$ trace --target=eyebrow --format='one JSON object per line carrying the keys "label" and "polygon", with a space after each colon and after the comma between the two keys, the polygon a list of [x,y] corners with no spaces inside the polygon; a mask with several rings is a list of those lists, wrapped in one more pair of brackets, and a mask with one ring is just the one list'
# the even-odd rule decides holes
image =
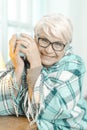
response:
{"label": "eyebrow", "polygon": [[38,40],[40,38],[46,40],[47,40],[52,43],[59,42],[63,44],[64,44],[62,40],[56,41],[51,42],[48,38],[42,37],[38,37]]}

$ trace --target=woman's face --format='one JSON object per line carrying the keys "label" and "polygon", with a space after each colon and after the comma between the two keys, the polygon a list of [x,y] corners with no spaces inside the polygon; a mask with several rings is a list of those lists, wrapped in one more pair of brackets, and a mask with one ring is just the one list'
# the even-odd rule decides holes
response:
{"label": "woman's face", "polygon": [[[52,46],[52,45],[48,43],[49,45],[46,47],[45,48],[43,47],[38,43],[37,45],[38,45],[39,50],[41,58],[42,64],[47,67],[49,67],[56,63],[57,62],[63,57],[65,52],[64,49],[60,51],[55,51]],[[49,37],[45,34],[43,34],[39,37],[41,38],[45,38],[45,42],[42,40],[43,43],[41,44],[46,44],[44,43],[49,41],[48,40],[52,43],[54,42],[58,42],[61,41],[63,43],[62,39],[56,38],[50,35]]]}

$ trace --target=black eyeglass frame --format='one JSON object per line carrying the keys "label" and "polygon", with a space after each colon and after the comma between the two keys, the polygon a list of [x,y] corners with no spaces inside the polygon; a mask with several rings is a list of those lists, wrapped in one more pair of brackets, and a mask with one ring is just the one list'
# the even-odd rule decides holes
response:
{"label": "black eyeglass frame", "polygon": [[[43,46],[39,44],[41,47],[46,48],[51,44],[52,47],[54,51],[60,51],[64,50],[64,49],[66,45],[62,43],[60,42],[62,41],[54,42],[50,42],[48,39],[44,38],[38,37],[38,44],[40,39],[44,41],[48,41],[50,43],[46,46]],[[54,49],[53,44],[55,44],[56,43],[61,44],[63,46],[61,50],[58,50]]]}

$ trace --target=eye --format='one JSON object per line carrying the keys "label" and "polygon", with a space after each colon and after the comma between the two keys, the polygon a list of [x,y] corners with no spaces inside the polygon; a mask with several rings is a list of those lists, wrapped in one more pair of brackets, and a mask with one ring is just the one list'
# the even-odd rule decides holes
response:
{"label": "eye", "polygon": [[58,51],[62,51],[64,49],[65,45],[63,43],[59,42],[54,42],[53,45],[54,50]]}
{"label": "eye", "polygon": [[47,43],[49,43],[48,39],[44,38],[42,40]]}
{"label": "eye", "polygon": [[56,46],[63,46],[63,43],[59,42],[54,42],[53,44]]}

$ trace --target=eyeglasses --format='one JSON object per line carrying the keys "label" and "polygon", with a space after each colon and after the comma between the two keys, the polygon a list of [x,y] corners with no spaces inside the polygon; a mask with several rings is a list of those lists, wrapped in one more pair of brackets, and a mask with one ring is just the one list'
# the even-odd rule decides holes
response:
{"label": "eyeglasses", "polygon": [[65,45],[66,44],[61,43],[61,41],[55,42],[50,42],[48,39],[44,38],[40,38],[39,36],[38,41],[38,43],[41,47],[46,48],[51,44],[52,47],[54,51],[62,51],[64,49]]}

